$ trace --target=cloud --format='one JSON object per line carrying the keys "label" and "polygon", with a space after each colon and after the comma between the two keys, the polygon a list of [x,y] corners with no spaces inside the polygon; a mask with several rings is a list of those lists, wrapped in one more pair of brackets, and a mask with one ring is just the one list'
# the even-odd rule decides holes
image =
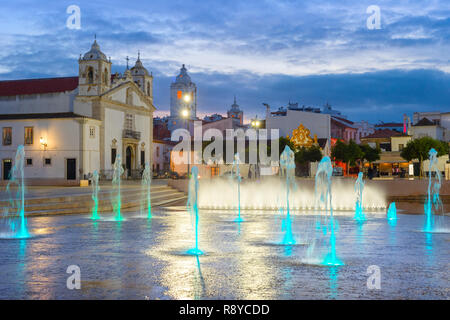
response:
{"label": "cloud", "polygon": [[[95,33],[105,55],[111,56],[114,71],[124,71],[126,55],[135,60],[139,49],[144,65],[155,74],[155,101],[162,110],[168,110],[169,85],[182,63],[186,64],[198,86],[199,96],[199,109],[214,112],[228,108],[234,93],[249,112],[262,114],[261,102],[271,102],[275,105],[284,104],[290,99],[318,106],[328,101],[355,118],[368,117],[373,110],[385,110],[384,118],[394,117],[394,110],[414,110],[446,107],[448,80],[446,72],[450,72],[447,54],[450,48],[450,3],[445,1],[380,0],[382,30],[366,30],[367,9],[374,1],[326,0],[294,1],[289,0],[209,1],[186,0],[123,2],[118,0],[106,1],[41,1],[21,0],[2,4],[0,15],[0,79],[73,75],[77,74],[77,59],[80,53],[88,51]],[[73,3],[81,7],[81,30],[70,30],[65,27],[67,17],[66,8]]]}

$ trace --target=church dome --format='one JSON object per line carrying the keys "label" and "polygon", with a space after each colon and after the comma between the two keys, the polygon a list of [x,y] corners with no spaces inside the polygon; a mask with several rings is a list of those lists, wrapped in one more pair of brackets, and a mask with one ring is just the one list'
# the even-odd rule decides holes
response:
{"label": "church dome", "polygon": [[183,64],[179,74],[176,78],[176,80],[175,82],[187,84],[191,83],[191,79],[189,75],[187,73],[187,69],[186,69],[184,64]]}
{"label": "church dome", "polygon": [[100,46],[98,44],[96,40],[94,40],[94,42],[91,47],[90,51],[89,51],[83,55],[83,60],[103,60],[107,61],[106,55],[100,50]]}
{"label": "church dome", "polygon": [[138,52],[138,58],[135,64],[135,66],[130,69],[132,75],[149,76],[149,72],[148,71],[143,65],[140,59],[140,56]]}

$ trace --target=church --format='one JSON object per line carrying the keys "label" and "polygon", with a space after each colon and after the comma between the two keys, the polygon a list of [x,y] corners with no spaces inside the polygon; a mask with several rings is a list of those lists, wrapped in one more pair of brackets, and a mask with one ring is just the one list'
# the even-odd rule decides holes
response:
{"label": "church", "polygon": [[0,81],[0,125],[2,132],[2,141],[0,152],[1,183],[5,184],[12,168],[17,147],[24,144],[25,152],[25,174],[28,184],[50,184],[75,185],[97,170],[101,178],[110,179],[112,175],[112,165],[120,154],[125,171],[125,177],[134,177],[139,175],[144,165],[152,162],[153,114],[155,107],[153,103],[153,77],[143,65],[139,55],[134,66],[122,74],[111,74],[111,59],[106,57],[95,39],[89,51],[78,59],[79,73],[77,77],[48,78],[6,81]]}

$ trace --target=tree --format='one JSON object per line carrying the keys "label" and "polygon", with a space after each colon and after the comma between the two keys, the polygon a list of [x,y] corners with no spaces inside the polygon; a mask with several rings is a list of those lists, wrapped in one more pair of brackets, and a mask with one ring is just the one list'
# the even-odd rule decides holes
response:
{"label": "tree", "polygon": [[332,149],[332,157],[336,160],[343,162],[347,164],[347,174],[349,173],[349,169],[350,165],[354,166],[358,160],[362,159],[364,154],[360,147],[352,140],[347,144],[343,142],[338,140],[334,147]]}
{"label": "tree", "polygon": [[362,161],[363,160],[365,160],[369,162],[370,163],[372,162],[380,159],[380,155],[381,151],[379,148],[373,148],[367,144],[361,144],[360,147],[363,153]]}
{"label": "tree", "polygon": [[439,140],[434,139],[430,137],[424,137],[416,139],[410,140],[402,151],[400,155],[403,158],[408,161],[410,161],[414,159],[418,159],[420,168],[420,177],[423,177],[423,161],[429,158],[429,151],[433,148],[437,151],[437,155],[440,156],[445,155],[449,153],[449,145],[446,143]]}

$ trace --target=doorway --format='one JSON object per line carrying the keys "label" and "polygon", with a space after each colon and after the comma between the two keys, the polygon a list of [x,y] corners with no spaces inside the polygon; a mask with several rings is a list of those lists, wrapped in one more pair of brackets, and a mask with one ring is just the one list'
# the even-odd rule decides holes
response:
{"label": "doorway", "polygon": [[73,159],[66,159],[67,164],[66,169],[67,170],[66,174],[67,180],[76,180],[76,159],[72,158]]}
{"label": "doorway", "polygon": [[126,149],[126,161],[127,177],[129,177],[131,176],[132,162],[132,150],[131,146],[128,146]]}
{"label": "doorway", "polygon": [[9,180],[10,178],[10,174],[12,167],[12,160],[10,159],[3,159],[3,180]]}

